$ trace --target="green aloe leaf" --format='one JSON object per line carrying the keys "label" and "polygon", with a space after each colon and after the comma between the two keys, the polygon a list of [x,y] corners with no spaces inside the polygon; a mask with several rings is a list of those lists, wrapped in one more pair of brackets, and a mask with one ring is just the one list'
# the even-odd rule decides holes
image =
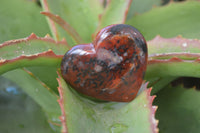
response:
{"label": "green aloe leaf", "polygon": [[144,84],[141,88],[145,89],[136,99],[129,103],[105,102],[95,102],[85,98],[81,96],[77,92],[73,91],[70,87],[68,87],[64,80],[59,76],[58,80],[59,84],[60,99],[59,102],[61,107],[62,113],[62,117],[63,133],[69,132],[70,133],[78,133],[82,132],[87,133],[91,132],[94,133],[131,133],[135,132],[156,133],[158,132],[157,127],[157,123],[154,118],[156,107],[151,105],[154,97],[149,95],[151,90],[146,88],[147,84]]}
{"label": "green aloe leaf", "polygon": [[[26,70],[19,69],[15,69],[17,70],[10,71],[2,75],[4,77],[8,79],[9,79],[15,83],[21,88],[22,88],[24,92],[25,92],[33,99],[37,102],[46,113],[48,117],[48,122],[52,124],[52,126],[58,130],[59,131],[60,129],[58,125],[60,124],[59,116],[61,115],[60,113],[60,109],[59,105],[57,101],[58,97],[51,89],[42,82],[35,77],[34,76],[32,73]],[[22,79],[24,80],[21,80]]]}
{"label": "green aloe leaf", "polygon": [[[59,66],[59,64],[55,65],[57,66],[34,66],[26,67],[26,69],[32,72],[37,78],[43,82],[53,90],[54,90],[55,93],[58,94],[58,88],[57,90],[58,84],[58,83],[56,79],[57,78],[57,74],[56,72]],[[22,78],[21,80],[23,80]]]}
{"label": "green aloe leaf", "polygon": [[20,56],[17,58],[9,60],[0,60],[0,74],[2,74],[8,71],[19,68],[31,66],[51,66],[58,67],[60,64],[62,57],[63,56],[59,56],[55,55],[52,51],[47,51],[42,53],[29,56],[23,56],[25,55]]}
{"label": "green aloe leaf", "polygon": [[200,120],[199,122],[200,116],[200,102],[196,102],[200,100],[200,93],[199,91],[194,89],[195,88],[187,89],[186,89],[181,86],[174,87],[170,86],[168,86],[163,89],[157,93],[157,97],[155,99],[153,104],[158,105],[158,109],[156,113],[156,118],[160,119],[159,120],[159,128],[160,132],[165,133],[198,133],[200,130],[200,126],[199,128]]}
{"label": "green aloe leaf", "polygon": [[0,73],[3,73],[10,70],[22,67],[29,66],[37,66],[35,65],[42,66],[59,66],[61,59],[63,55],[69,48],[65,41],[64,40],[59,42],[54,41],[54,40],[47,36],[44,38],[37,37],[35,34],[33,34],[27,38],[16,40],[9,41],[4,43],[0,45]]}
{"label": "green aloe leaf", "polygon": [[199,16],[200,8],[200,2],[198,1],[189,1],[187,2],[171,3],[165,6],[154,8],[150,11],[141,15],[134,16],[134,17],[125,23],[132,25],[142,32],[144,36],[147,40],[153,39],[156,35],[160,35],[167,38],[169,37],[173,37],[178,35],[182,35],[183,37],[190,38],[196,38],[200,39],[200,35],[199,37],[200,31],[200,14]]}
{"label": "green aloe leaf", "polygon": [[[180,36],[172,38],[164,38],[160,36],[156,36],[155,38],[147,42],[148,46],[148,51],[150,58],[155,59],[166,59],[170,58],[175,56],[174,55],[178,56],[183,59],[189,59],[190,57],[185,55],[190,54],[198,54],[200,49],[200,40],[196,39],[190,39],[184,38]],[[180,56],[178,55],[179,53],[180,55]],[[169,55],[166,55],[167,54]]]}
{"label": "green aloe leaf", "polygon": [[21,38],[29,35],[33,32],[40,36],[44,36],[45,34],[50,33],[50,31],[47,23],[44,17],[39,13],[42,9],[39,5],[35,4],[37,3],[32,1],[26,0],[19,0],[15,1],[11,0],[1,0],[0,3],[1,8],[0,13],[0,43],[1,43],[8,40]]}
{"label": "green aloe leaf", "polygon": [[47,123],[46,115],[34,100],[28,96],[22,91],[20,87],[19,87],[15,84],[2,77],[0,77],[0,120],[1,118],[0,125],[0,131],[3,133],[12,133],[10,132],[19,133],[53,133],[53,131],[50,126],[48,122]]}
{"label": "green aloe leaf", "polygon": [[[58,1],[52,0],[41,0],[44,10],[58,15],[62,18],[74,28],[84,41],[86,43],[88,43],[92,41],[91,35],[94,33],[99,21],[99,16],[102,12],[103,11],[103,7],[99,0],[56,0]],[[49,20],[50,27],[55,38],[58,40],[62,39],[64,37],[66,38],[68,42],[71,46],[77,44],[70,38],[69,34],[66,34],[66,32],[53,22]]]}
{"label": "green aloe leaf", "polygon": [[177,77],[181,76],[196,77],[200,77],[200,73],[198,73],[199,71],[200,66],[199,59],[192,61],[184,60],[177,58],[172,58],[172,59],[161,61],[163,60],[153,60],[149,62],[146,74],[146,79],[149,79],[153,77],[158,77],[173,76]]}
{"label": "green aloe leaf", "polygon": [[10,60],[8,59],[13,59],[22,55],[26,55],[28,56],[44,52],[52,50],[56,55],[63,55],[69,48],[65,40],[56,42],[51,38],[48,35],[43,38],[39,37],[38,38],[35,34],[31,34],[29,37],[21,39],[8,41],[0,45],[0,55],[1,59],[5,59]]}
{"label": "green aloe leaf", "polygon": [[[20,0],[16,1],[8,0],[1,0],[0,5],[1,5],[0,16],[0,24],[1,22],[0,29],[0,43],[8,40],[21,38],[25,37],[29,35],[33,32],[40,36],[44,36],[45,34],[50,33],[50,31],[47,23],[44,16],[39,13],[42,9],[36,2],[37,1]],[[57,76],[53,77],[50,70],[48,74],[52,77],[46,78],[46,80],[42,78],[44,74],[44,71],[50,67],[43,69],[43,67],[42,66],[40,73],[36,72],[38,71],[30,70],[35,72],[40,79],[41,79],[51,87],[56,89],[57,85],[57,80],[56,82],[55,78]],[[1,63],[3,61],[2,57],[5,52],[5,51],[11,55],[12,52],[10,52],[10,48],[4,51],[4,52],[0,50],[0,57]],[[26,63],[20,62],[19,62],[12,65],[13,68],[18,67],[18,65],[22,65],[20,66],[26,65]],[[17,54],[23,54],[24,53],[23,49],[21,49],[21,53],[18,50],[19,53]],[[54,64],[56,64],[55,60],[50,60],[52,59],[46,58],[50,61],[54,62]],[[6,68],[4,72],[6,72],[10,67],[9,65],[8,67],[4,67]],[[15,44],[16,48],[17,49],[11,48],[12,49],[18,51],[17,47]],[[33,47],[30,47],[29,51],[30,53]],[[52,83],[52,79],[50,80],[48,79],[52,78],[54,78],[54,80]],[[40,61],[46,63],[44,59]],[[14,59],[16,55],[12,55]],[[40,41],[39,44],[43,44]],[[28,47],[27,45],[26,49],[26,51]],[[41,63],[37,62],[39,63],[37,64],[43,64]],[[64,54],[64,50],[63,48],[63,52]],[[38,52],[42,52],[40,51],[38,50]],[[33,51],[36,52],[37,54],[37,51]],[[21,6],[24,5],[26,6]],[[50,47],[52,46],[47,46]]]}
{"label": "green aloe leaf", "polygon": [[133,0],[133,2],[131,4],[130,9],[127,16],[127,20],[128,20],[133,17],[135,16],[133,15],[140,14],[146,12],[150,10],[154,7],[159,6],[162,4],[162,0]]}
{"label": "green aloe leaf", "polygon": [[[56,76],[57,78],[56,69],[61,66],[60,65],[61,59],[64,54],[69,48],[65,40],[61,41],[55,41],[47,35],[45,38],[38,37],[34,34],[32,34],[28,37],[23,39],[14,40],[6,42],[0,45],[0,74],[7,72],[7,71],[23,67],[28,67],[30,68],[26,68],[31,71],[41,80],[45,83],[52,89],[56,92],[57,92],[57,85]],[[45,78],[45,75],[49,75],[49,78]]]}
{"label": "green aloe leaf", "polygon": [[131,4],[132,0],[109,0],[104,11],[101,16],[100,19],[99,25],[96,31],[96,33],[101,29],[104,27],[105,27],[112,24],[116,24],[125,23],[126,18],[129,8]]}
{"label": "green aloe leaf", "polygon": [[180,37],[173,38],[167,39],[157,36],[157,37],[150,41],[148,41],[149,53],[148,63],[146,75],[146,79],[149,79],[157,77],[167,77],[171,76],[174,77],[185,76],[200,77],[200,74],[196,72],[199,70],[200,64],[200,53],[199,55],[200,47],[200,41],[196,39],[187,39]]}
{"label": "green aloe leaf", "polygon": [[157,36],[152,40],[147,42],[148,46],[148,51],[149,53],[147,70],[146,74],[145,79],[150,82],[149,86],[153,86],[152,94],[156,93],[157,92],[179,76],[191,76],[200,77],[199,73],[195,73],[197,72],[200,66],[199,62],[200,58],[200,53],[199,55],[200,47],[200,40],[194,39],[188,39],[178,36],[179,37],[169,38],[163,38],[159,36]]}
{"label": "green aloe leaf", "polygon": [[157,79],[153,81],[149,80],[147,81],[151,82],[147,85],[150,86],[154,86],[151,88],[153,88],[151,92],[151,95],[156,95],[157,91],[158,92],[169,84],[176,79],[177,79],[177,76],[167,76],[169,77],[165,76],[167,77],[163,77],[155,78]]}
{"label": "green aloe leaf", "polygon": [[64,20],[59,16],[57,15],[55,15],[49,12],[42,12],[40,13],[48,17],[55,22],[60,26],[73,38],[75,42],[79,44],[84,42],[83,41],[82,39],[73,27],[72,27]]}

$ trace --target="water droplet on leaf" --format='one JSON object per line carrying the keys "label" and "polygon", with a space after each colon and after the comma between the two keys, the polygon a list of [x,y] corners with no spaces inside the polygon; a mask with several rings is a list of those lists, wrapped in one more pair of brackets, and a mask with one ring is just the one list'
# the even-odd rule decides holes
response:
{"label": "water droplet on leaf", "polygon": [[127,126],[123,124],[115,123],[117,124],[113,124],[110,128],[110,133],[122,133],[128,130],[128,126]]}

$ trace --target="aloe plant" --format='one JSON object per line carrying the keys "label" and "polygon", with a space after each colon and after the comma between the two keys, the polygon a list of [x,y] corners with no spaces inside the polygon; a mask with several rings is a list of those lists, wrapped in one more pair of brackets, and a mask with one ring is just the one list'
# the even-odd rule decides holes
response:
{"label": "aloe plant", "polygon": [[[16,1],[6,0],[2,0],[0,3],[1,8],[0,13],[0,74],[0,113],[0,132],[28,132],[32,133],[39,132],[44,133],[48,132],[78,133],[131,133],[135,132],[146,133],[168,133],[179,132],[184,133],[200,131],[199,124],[199,103],[197,102],[199,98],[198,85],[200,74],[200,58],[199,54],[200,48],[200,18],[199,14],[200,8],[200,1],[169,2],[167,5],[161,0],[111,0],[107,1],[95,0],[60,0],[56,1],[52,0],[31,1],[21,0]],[[132,101],[127,103],[115,102],[104,102],[90,99],[77,92],[64,81],[60,73],[60,66],[63,55],[73,46],[86,43],[91,43],[100,29],[109,25],[123,23],[136,27],[143,34],[147,41],[148,49],[148,62],[147,69],[143,84],[140,89],[140,94]],[[180,83],[180,77],[189,77],[190,81],[184,80]],[[194,79],[197,80],[196,84],[191,83]],[[187,88],[185,84],[193,84]]]}

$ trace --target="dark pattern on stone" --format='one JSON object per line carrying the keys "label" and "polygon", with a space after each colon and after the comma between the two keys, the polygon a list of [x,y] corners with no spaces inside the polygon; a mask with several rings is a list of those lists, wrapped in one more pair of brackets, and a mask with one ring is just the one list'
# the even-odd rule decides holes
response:
{"label": "dark pattern on stone", "polygon": [[107,101],[128,102],[132,100],[136,97],[138,91],[143,81],[144,75],[146,69],[147,61],[147,47],[146,42],[144,38],[138,30],[131,26],[122,24],[118,25],[112,25],[107,27],[103,29],[98,33],[94,42],[90,44],[78,45],[69,50],[65,55],[62,61],[61,68],[62,75],[66,82],[76,90],[79,92],[88,96]]}

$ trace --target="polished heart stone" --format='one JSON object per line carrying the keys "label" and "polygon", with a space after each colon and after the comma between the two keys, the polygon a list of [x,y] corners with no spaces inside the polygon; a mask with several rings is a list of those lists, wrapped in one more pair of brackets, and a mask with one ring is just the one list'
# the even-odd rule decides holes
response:
{"label": "polished heart stone", "polygon": [[61,65],[61,69],[62,75],[66,82],[73,88],[77,91],[85,95],[98,99],[107,101],[128,102],[132,100],[136,97],[141,85],[143,81],[147,63],[147,47],[145,39],[139,31],[133,27],[128,25],[122,24],[117,24],[106,27],[99,32],[96,37],[93,43],[88,44],[84,44],[75,46],[66,53],[63,58]]}

